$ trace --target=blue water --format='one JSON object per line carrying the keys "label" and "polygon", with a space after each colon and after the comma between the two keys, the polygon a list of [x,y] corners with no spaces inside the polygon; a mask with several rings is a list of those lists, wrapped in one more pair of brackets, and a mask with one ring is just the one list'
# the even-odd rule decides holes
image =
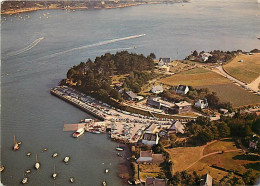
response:
{"label": "blue water", "polygon": [[[76,180],[75,185],[100,185],[105,178],[109,185],[122,185],[121,181],[117,176],[118,166],[123,160],[118,158],[114,149],[118,144],[110,141],[106,135],[100,135],[86,134],[79,139],[73,139],[70,132],[62,132],[63,123],[75,123],[89,115],[49,94],[49,89],[57,84],[61,79],[66,77],[66,73],[69,68],[81,62],[86,62],[88,58],[94,59],[108,51],[114,53],[118,50],[126,49],[130,52],[142,53],[147,56],[152,51],[158,57],[170,57],[174,59],[181,59],[190,54],[192,50],[207,51],[216,49],[225,50],[234,50],[241,49],[246,51],[260,47],[259,41],[255,38],[260,37],[260,7],[252,0],[233,0],[229,1],[219,0],[192,0],[189,4],[175,4],[145,5],[120,9],[102,10],[79,10],[68,13],[63,10],[45,10],[20,14],[23,18],[19,21],[17,15],[1,16],[8,18],[1,26],[1,56],[2,60],[1,67],[1,112],[1,162],[6,168],[0,178],[5,185],[17,185],[23,179],[23,171],[34,166],[36,152],[42,166],[40,171],[33,171],[29,178],[29,185],[69,185],[68,178],[73,175]],[[16,152],[12,152],[13,134],[23,143],[21,149]],[[51,177],[54,164],[59,175],[55,183]],[[61,160],[68,155],[72,157],[69,165],[65,165]],[[116,39],[139,35],[146,34],[145,36],[116,41]],[[57,152],[61,155],[56,159],[52,159],[51,154]],[[33,47],[32,43],[41,37],[45,38]],[[104,170],[107,166],[111,170],[109,174],[105,175]],[[28,151],[32,152],[32,158],[25,157]],[[43,147],[49,148],[47,152],[41,153]]]}

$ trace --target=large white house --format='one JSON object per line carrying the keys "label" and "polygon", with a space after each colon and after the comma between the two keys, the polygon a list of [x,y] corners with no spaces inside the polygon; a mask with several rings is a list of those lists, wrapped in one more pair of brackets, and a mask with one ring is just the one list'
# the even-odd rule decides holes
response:
{"label": "large white house", "polygon": [[201,56],[201,58],[204,62],[207,61],[210,56],[212,56],[212,54],[208,53],[203,53]]}
{"label": "large white house", "polygon": [[155,94],[162,93],[163,92],[163,88],[162,85],[156,85],[158,86],[153,86],[151,90],[152,93],[157,93]]}
{"label": "large white house", "polygon": [[143,136],[142,143],[146,145],[151,146],[158,144],[159,138],[158,133],[154,134],[149,133],[145,133]]}
{"label": "large white house", "polygon": [[203,109],[208,107],[208,104],[207,99],[199,99],[195,104],[195,106],[200,108]]}
{"label": "large white house", "polygon": [[189,87],[185,85],[178,85],[176,89],[176,93],[179,94],[187,94],[189,90]]}

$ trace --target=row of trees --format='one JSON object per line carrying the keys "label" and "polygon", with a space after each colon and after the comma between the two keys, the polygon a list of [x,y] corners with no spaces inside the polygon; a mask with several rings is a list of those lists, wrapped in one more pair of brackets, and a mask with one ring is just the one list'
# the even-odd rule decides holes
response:
{"label": "row of trees", "polygon": [[[210,56],[206,62],[211,63],[223,62],[227,62],[234,58],[238,53],[242,52],[242,50],[232,51],[225,51],[216,50],[209,52],[212,56]],[[201,62],[203,62],[202,59],[203,52],[204,53],[206,52],[202,51],[199,54],[196,50],[192,52],[193,53],[184,59],[186,59]]]}

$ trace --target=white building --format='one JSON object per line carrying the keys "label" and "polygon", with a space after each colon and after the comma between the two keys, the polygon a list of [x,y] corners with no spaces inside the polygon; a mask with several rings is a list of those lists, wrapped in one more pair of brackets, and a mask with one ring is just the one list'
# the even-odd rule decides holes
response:
{"label": "white building", "polygon": [[145,133],[143,136],[142,143],[146,145],[151,146],[158,144],[159,139],[158,134],[159,133],[153,134],[149,133]]}
{"label": "white building", "polygon": [[207,61],[210,56],[213,56],[209,53],[203,53],[201,56],[201,58],[204,62]]}
{"label": "white building", "polygon": [[195,106],[200,108],[203,109],[208,107],[208,104],[207,99],[199,99],[195,104]]}
{"label": "white building", "polygon": [[158,86],[153,86],[151,90],[152,93],[157,93],[155,94],[162,93],[163,92],[163,88],[162,85],[156,85]]}
{"label": "white building", "polygon": [[189,87],[185,85],[178,85],[176,89],[176,93],[179,94],[187,94],[189,90]]}

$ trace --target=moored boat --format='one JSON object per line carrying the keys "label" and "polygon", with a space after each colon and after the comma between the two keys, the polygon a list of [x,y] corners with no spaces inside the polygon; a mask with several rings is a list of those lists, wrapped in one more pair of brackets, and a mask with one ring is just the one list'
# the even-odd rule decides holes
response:
{"label": "moored boat", "polygon": [[0,172],[2,172],[5,168],[3,165],[1,165]]}
{"label": "moored boat", "polygon": [[51,156],[54,158],[56,158],[58,155],[58,153],[55,153]]}
{"label": "moored boat", "polygon": [[38,161],[38,157],[36,153],[36,159],[35,168],[38,170],[40,167],[40,163]]}
{"label": "moored boat", "polygon": [[70,182],[73,183],[74,182],[74,178],[72,177],[70,177]]}
{"label": "moored boat", "polygon": [[57,175],[57,173],[55,171],[55,164],[54,167],[54,173],[52,175],[53,179],[56,179]]}
{"label": "moored boat", "polygon": [[28,178],[26,177],[24,177],[22,181],[23,185],[24,184],[28,183]]}
{"label": "moored boat", "polygon": [[74,134],[73,132],[73,137],[77,138],[84,134],[85,130],[84,128],[82,128],[78,129]]}
{"label": "moored boat", "polygon": [[68,156],[64,158],[64,162],[67,164],[68,164],[70,157]]}
{"label": "moored boat", "polygon": [[19,148],[19,145],[16,141],[16,137],[14,135],[14,145],[13,149],[16,150],[20,149]]}

